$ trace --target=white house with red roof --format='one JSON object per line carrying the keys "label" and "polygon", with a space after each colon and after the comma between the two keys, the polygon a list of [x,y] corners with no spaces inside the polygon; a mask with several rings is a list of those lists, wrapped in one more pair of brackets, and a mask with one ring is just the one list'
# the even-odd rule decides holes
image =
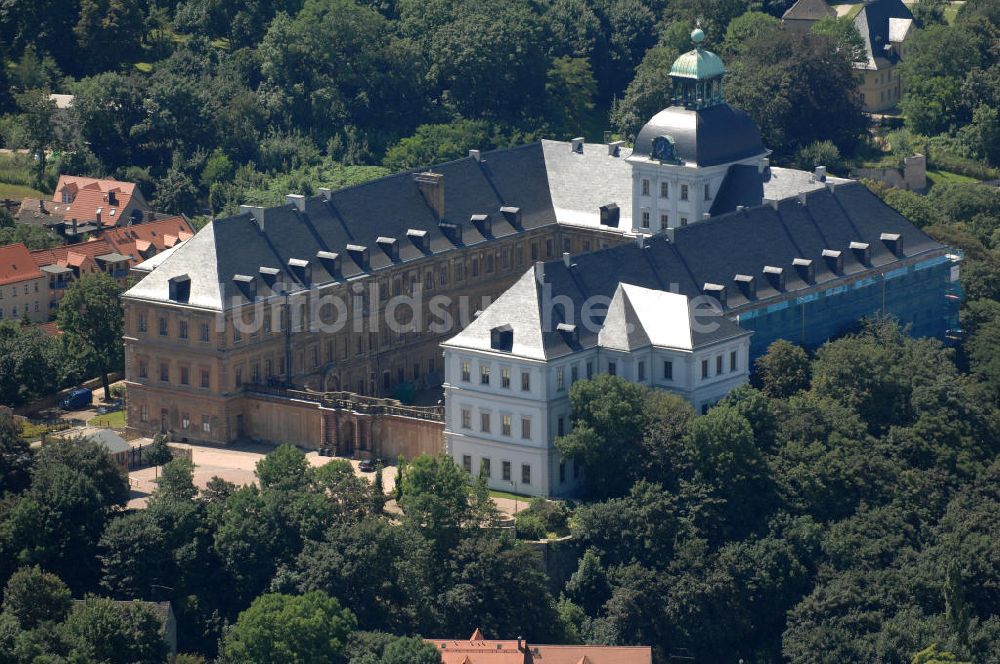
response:
{"label": "white house with red roof", "polygon": [[141,222],[151,209],[135,183],[75,176],[62,175],[59,179],[52,200],[55,212],[62,215],[67,224],[76,221],[79,225],[91,222],[106,228]]}

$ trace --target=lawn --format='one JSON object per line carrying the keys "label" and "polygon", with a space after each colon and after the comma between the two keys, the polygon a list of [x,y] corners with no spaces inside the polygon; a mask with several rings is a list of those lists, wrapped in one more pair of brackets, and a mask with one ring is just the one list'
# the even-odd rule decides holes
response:
{"label": "lawn", "polygon": [[48,196],[30,187],[22,185],[0,182],[0,199],[10,199],[19,201],[25,198],[47,199]]}
{"label": "lawn", "polygon": [[516,494],[498,490],[490,489],[489,492],[490,496],[494,498],[503,498],[505,499],[522,501],[526,502],[531,500],[532,496],[524,494]]}
{"label": "lawn", "polygon": [[87,422],[87,426],[117,429],[124,429],[126,425],[125,410],[120,410],[103,415],[96,416]]}
{"label": "lawn", "polygon": [[927,175],[928,179],[932,185],[940,183],[974,183],[979,181],[977,179],[964,175],[948,171],[936,169],[927,169]]}

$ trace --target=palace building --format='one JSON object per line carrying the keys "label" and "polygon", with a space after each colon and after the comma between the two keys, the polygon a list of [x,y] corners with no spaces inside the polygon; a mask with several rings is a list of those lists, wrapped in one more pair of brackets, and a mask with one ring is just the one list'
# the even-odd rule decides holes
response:
{"label": "palace building", "polygon": [[520,280],[460,333],[445,343],[445,438],[448,451],[470,474],[487,476],[490,487],[543,496],[573,495],[583,478],[571,459],[561,459],[554,441],[572,429],[569,389],[575,381],[601,372],[680,394],[702,413],[734,387],[747,381],[752,363],[774,341],[781,338],[811,348],[852,329],[867,315],[894,315],[917,336],[943,337],[956,322],[958,257],[911,224],[860,183],[829,177],[821,167],[813,174],[771,168],[753,122],[723,101],[721,60],[700,47],[700,31],[694,31],[695,48],[674,63],[674,105],[653,117],[640,132],[627,164],[632,167],[632,241],[583,255],[564,254],[562,260],[539,262],[523,273]]}
{"label": "palace building", "polygon": [[[547,141],[487,153],[472,149],[466,158],[315,196],[290,195],[281,207],[247,207],[133,268],[142,279],[124,295],[129,428],[142,434],[169,431],[175,438],[221,442],[249,438],[333,449],[342,454],[393,456],[448,448],[473,473],[488,459],[498,487],[505,477],[528,479],[530,493],[567,493],[579,474],[556,458],[552,440],[570,427],[565,386],[594,372],[610,372],[677,391],[701,408],[747,378],[753,359],[776,337],[815,346],[874,310],[894,313],[920,334],[943,334],[953,309],[945,297],[956,275],[951,255],[861,185],[825,174],[773,167],[750,116],[725,104],[722,60],[701,46],[702,33],[694,31],[695,48],[673,64],[674,104],[651,119],[630,149],[623,144]],[[594,297],[605,298],[589,328],[582,320]],[[389,397],[405,394],[428,406],[405,406]],[[525,454],[483,453],[484,445]],[[716,314],[704,329],[704,308]]]}

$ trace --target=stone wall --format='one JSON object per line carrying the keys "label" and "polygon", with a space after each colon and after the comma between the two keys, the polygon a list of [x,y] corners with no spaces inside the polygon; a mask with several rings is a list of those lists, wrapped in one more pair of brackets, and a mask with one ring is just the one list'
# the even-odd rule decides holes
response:
{"label": "stone wall", "polygon": [[855,177],[872,179],[882,182],[890,187],[909,191],[922,192],[927,189],[926,157],[920,153],[904,159],[904,166],[902,170],[895,168],[859,168],[855,173]]}

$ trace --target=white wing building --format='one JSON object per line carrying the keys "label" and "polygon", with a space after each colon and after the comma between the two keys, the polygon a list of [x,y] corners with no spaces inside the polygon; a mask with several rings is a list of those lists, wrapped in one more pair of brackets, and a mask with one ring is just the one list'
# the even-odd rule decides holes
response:
{"label": "white wing building", "polygon": [[446,446],[452,457],[472,475],[486,474],[490,487],[529,495],[560,496],[574,493],[583,477],[573,461],[561,459],[554,440],[572,429],[569,390],[573,382],[602,373],[617,375],[635,382],[676,392],[702,410],[722,398],[730,389],[747,381],[750,334],[706,302],[703,306],[683,295],[620,283],[612,296],[578,301],[564,294],[553,297],[553,284],[546,282],[544,264],[538,263],[462,332],[443,344],[445,361]]}

